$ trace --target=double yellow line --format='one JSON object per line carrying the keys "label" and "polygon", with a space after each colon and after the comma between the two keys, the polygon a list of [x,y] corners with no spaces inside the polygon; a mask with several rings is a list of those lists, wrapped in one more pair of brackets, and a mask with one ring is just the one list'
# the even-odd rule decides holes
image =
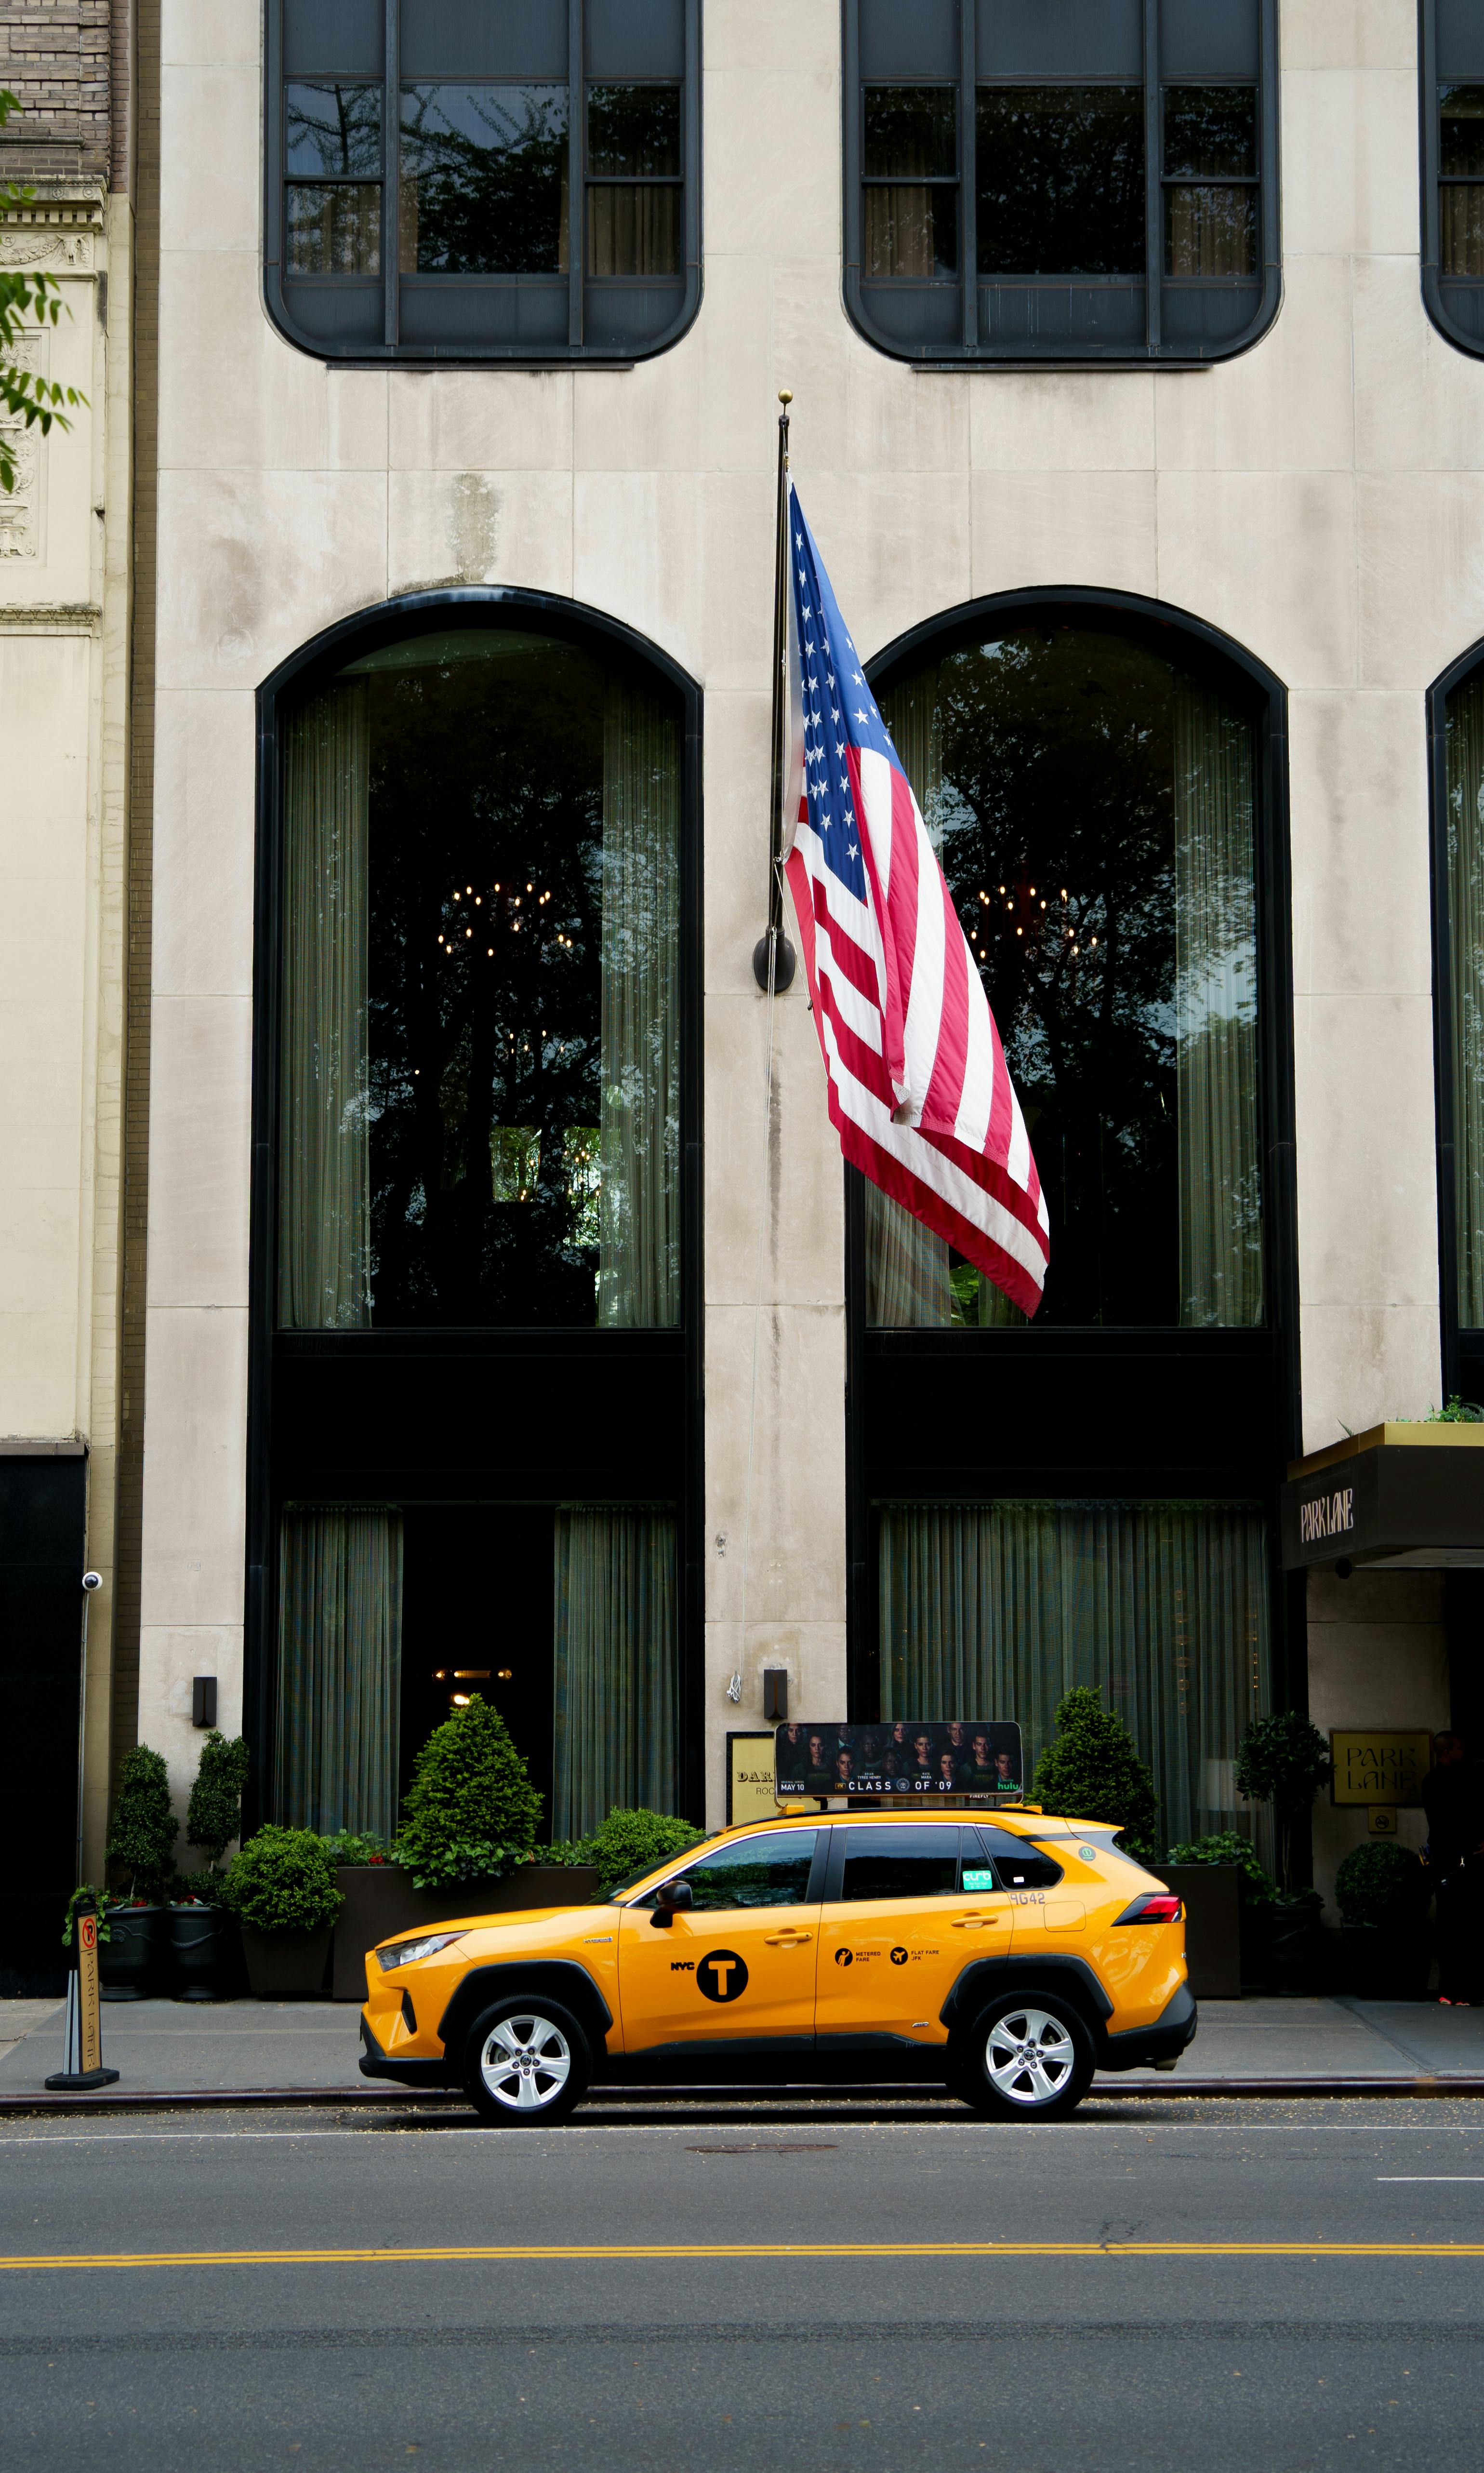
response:
{"label": "double yellow line", "polygon": [[1484,2258],[1484,2243],[1319,2241],[1307,2242],[1033,2242],[839,2243],[428,2245],[54,2254],[0,2256],[0,2270],[22,2271],[364,2264],[590,2262],[607,2263],[734,2261],[841,2260],[1194,2259],[1324,2259]]}

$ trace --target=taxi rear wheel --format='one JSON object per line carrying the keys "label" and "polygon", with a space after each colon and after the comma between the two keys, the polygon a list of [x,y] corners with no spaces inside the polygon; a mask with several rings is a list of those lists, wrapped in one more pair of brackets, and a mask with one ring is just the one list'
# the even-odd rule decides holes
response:
{"label": "taxi rear wheel", "polygon": [[465,2085],[475,2107],[489,2124],[503,2125],[535,2125],[563,2119],[573,2110],[589,2084],[592,2061],[581,2024],[566,2008],[539,1995],[531,1999],[506,1998],[484,2011],[471,2028],[466,2048]]}
{"label": "taxi rear wheel", "polygon": [[976,2110],[993,2119],[1058,2119],[1070,2114],[1085,2096],[1095,2067],[1092,2044],[1085,2023],[1071,2005],[1056,1996],[1038,1993],[1001,1996],[983,2010],[966,2038],[954,2078],[954,2090]]}

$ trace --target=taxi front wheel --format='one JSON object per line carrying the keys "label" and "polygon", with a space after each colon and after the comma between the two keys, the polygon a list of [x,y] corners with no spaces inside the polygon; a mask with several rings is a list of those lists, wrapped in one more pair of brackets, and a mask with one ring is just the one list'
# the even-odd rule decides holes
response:
{"label": "taxi front wheel", "polygon": [[543,1997],[527,2000],[507,1998],[487,2008],[473,2024],[466,2048],[464,2081],[473,2104],[487,2123],[502,2125],[534,2125],[566,2118],[586,2092],[591,2074],[590,2053],[582,2027],[569,2010]]}
{"label": "taxi front wheel", "polygon": [[964,2040],[953,2080],[953,2091],[983,2115],[995,2119],[1062,2119],[1072,2112],[1086,2093],[1094,2070],[1094,2053],[1087,2027],[1074,2008],[1054,1996],[1032,1992],[1026,1996],[1002,1995],[982,2011]]}

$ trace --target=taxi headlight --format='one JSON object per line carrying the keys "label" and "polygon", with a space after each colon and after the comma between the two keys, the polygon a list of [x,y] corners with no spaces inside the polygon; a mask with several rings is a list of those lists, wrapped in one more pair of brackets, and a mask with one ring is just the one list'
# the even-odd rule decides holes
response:
{"label": "taxi headlight", "polygon": [[465,1935],[455,1931],[426,1934],[378,1949],[376,1954],[382,1970],[388,1971],[419,1961],[444,1949]]}

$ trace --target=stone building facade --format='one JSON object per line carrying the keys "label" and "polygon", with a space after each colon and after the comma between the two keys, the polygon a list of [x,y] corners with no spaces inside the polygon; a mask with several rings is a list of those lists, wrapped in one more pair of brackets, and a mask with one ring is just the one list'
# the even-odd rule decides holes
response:
{"label": "stone building facade", "polygon": [[[558,1821],[609,1791],[726,1817],[730,1736],[762,1733],[766,1670],[803,1717],[1012,1715],[1015,1630],[1039,1674],[1096,1680],[1152,1741],[1172,1823],[1247,1826],[1229,1771],[1245,1717],[1297,1700],[1324,1726],[1436,1728],[1475,1704],[1468,1568],[1284,1574],[1277,1512],[1288,1461],[1468,1386],[1469,1321],[1439,1228],[1466,1216],[1437,1060],[1452,1050],[1433,961],[1464,908],[1446,860],[1449,713],[1484,633],[1484,369],[1472,345],[1465,95],[1484,88],[1447,11],[1399,1],[1166,9],[1148,62],[1139,11],[1072,9],[1055,60],[1017,6],[586,6],[581,61],[539,9],[471,34],[456,8],[168,0],[132,28],[139,301],[135,323],[134,921],[127,964],[148,1216],[123,1285],[117,1183],[90,1222],[143,1357],[142,1498],[119,1563],[90,1545],[123,1605],[113,1705],[189,1785],[195,1677],[253,1743],[260,1813],[379,1826],[420,1730],[463,1683],[508,1693]],[[952,684],[971,678],[1007,746],[1011,669],[1083,662],[1078,696],[1160,696],[1162,978],[1136,1023],[1185,1131],[1152,1135],[1174,1292],[1152,1303],[1112,1272],[1041,1330],[1007,1328],[948,1262],[903,1271],[869,1197],[842,1175],[802,972],[771,1007],[752,970],[767,895],[777,398],[788,387],[799,492],[934,830],[1016,805],[1008,757],[975,807]],[[512,750],[523,702],[545,696],[589,892],[549,879],[591,983],[548,1036],[618,1057],[614,959],[641,876],[667,923],[629,992],[671,1063],[624,1066],[651,1116],[605,1150],[608,1097],[479,1098],[443,1008],[438,1106],[419,1096],[400,817],[436,841],[438,947],[484,935],[504,832],[539,904],[530,813],[437,842],[485,793],[456,772],[459,744]],[[1031,103],[1050,129],[1071,90],[1134,239],[1099,272],[1028,269],[987,165]],[[1240,1185],[1200,1047],[1191,851],[1247,852],[1227,1082],[1260,1205],[1212,1236],[1195,1188]],[[27,143],[97,147],[104,11],[0,8],[1,37],[53,103],[45,45],[76,41],[75,87]],[[107,678],[106,518],[87,566],[3,562],[12,600],[101,609],[69,642]],[[63,1400],[61,1306],[47,1365],[7,1422],[88,1441],[94,1477],[118,1437],[112,1324],[107,1438]],[[489,216],[518,157],[540,235],[514,258],[448,207]],[[477,1151],[482,1269],[428,1250]],[[1090,1209],[1054,1097],[1041,1096],[1072,1259]],[[401,1693],[397,1732],[352,1780],[343,1741]],[[1323,1886],[1366,1813],[1320,1807],[1314,1859]],[[956,891],[1013,911],[988,838]],[[6,638],[60,674],[60,638],[5,612]],[[118,176],[96,208],[111,253],[131,207]],[[345,1613],[359,1588],[397,1607],[391,1629]],[[87,950],[83,840],[67,951]],[[124,948],[95,966],[119,1021]],[[49,1243],[43,1285],[77,1283]],[[552,1303],[580,1266],[587,1306]],[[443,822],[418,804],[436,767]]]}

